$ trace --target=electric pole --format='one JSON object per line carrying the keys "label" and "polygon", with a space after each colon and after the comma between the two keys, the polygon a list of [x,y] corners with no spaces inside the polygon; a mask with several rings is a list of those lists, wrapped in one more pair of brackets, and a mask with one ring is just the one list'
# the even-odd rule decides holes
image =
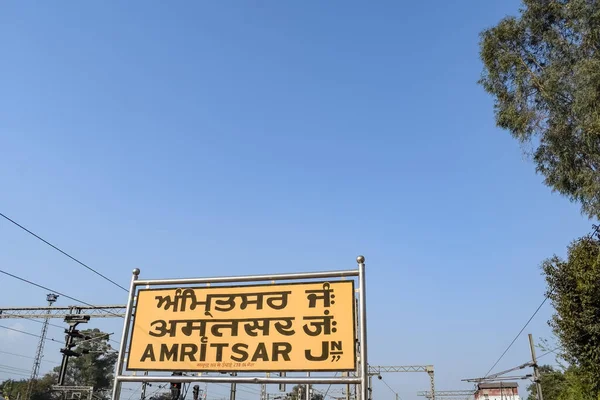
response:
{"label": "electric pole", "polygon": [[537,395],[537,400],[543,400],[542,387],[541,388],[540,376],[538,368],[535,350],[534,342],[532,334],[529,334],[529,340],[531,352],[533,368],[534,372],[534,382],[536,383]]}
{"label": "electric pole", "polygon": [[[89,315],[70,315],[65,318],[65,322],[69,324],[69,329],[65,331],[66,335],[66,340],[65,347],[60,350],[63,355],[58,380],[58,386],[64,386],[64,381],[66,376],[69,357],[78,357],[82,355],[70,349],[76,346],[73,339],[76,337],[81,338],[85,338],[76,328],[79,323],[87,323],[90,319]],[[89,340],[89,337],[85,337],[86,340]]]}
{"label": "electric pole", "polygon": [[59,296],[55,294],[47,294],[48,309],[45,316],[40,337],[40,340],[38,344],[31,374],[26,391],[25,400],[29,400],[31,396],[33,389],[34,382],[38,377],[41,361],[43,357],[44,344],[45,344],[51,310],[50,309]]}

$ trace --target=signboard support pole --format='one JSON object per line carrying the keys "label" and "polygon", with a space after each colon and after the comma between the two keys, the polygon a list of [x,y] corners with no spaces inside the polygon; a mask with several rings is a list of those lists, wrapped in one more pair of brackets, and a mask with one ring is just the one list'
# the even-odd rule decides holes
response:
{"label": "signboard support pole", "polygon": [[[306,386],[305,393],[306,391],[305,400],[311,400],[310,389],[310,384],[307,384]],[[307,372],[307,377],[310,377],[310,372]]]}
{"label": "signboard support pole", "polygon": [[[143,382],[142,385],[141,397],[140,400],[146,400],[146,396],[147,382]],[[148,375],[148,371],[145,371],[144,374],[144,376],[146,376]]]}
{"label": "signboard support pole", "polygon": [[369,375],[368,372],[367,347],[367,339],[366,290],[365,261],[364,256],[358,256],[357,259],[359,274],[359,283],[360,287],[359,291],[360,311],[360,361],[361,371],[360,375],[361,379],[361,393],[364,400],[370,399],[369,393],[368,380]]}
{"label": "signboard support pole", "polygon": [[[356,358],[357,362],[356,365],[356,369],[354,372],[354,377],[360,377],[361,373],[361,368],[360,349],[361,345],[357,340],[355,347]],[[359,315],[359,304],[358,299],[355,299],[354,305],[355,309],[356,323],[355,329],[356,333],[356,338],[360,339],[360,321],[358,317]],[[360,392],[358,384],[354,384],[353,387],[355,400],[361,400]]]}
{"label": "signboard support pole", "polygon": [[[234,381],[232,384],[231,382],[230,396],[230,400],[235,400],[236,398],[236,384]],[[237,376],[237,373],[233,372],[235,373],[230,374],[233,376]]]}
{"label": "signboard support pole", "polygon": [[[350,384],[346,384],[346,396],[345,398],[346,400],[350,400],[350,388],[351,388]],[[345,377],[347,377],[351,375],[347,372],[345,372],[341,375]]]}
{"label": "signboard support pole", "polygon": [[[285,392],[286,390],[286,385],[284,384],[279,384],[279,391],[281,392]],[[284,377],[286,376],[286,372],[280,372],[279,375],[280,377]]]}
{"label": "signboard support pole", "polygon": [[132,272],[132,277],[129,290],[129,294],[124,322],[123,329],[117,362],[115,368],[113,388],[112,399],[115,400],[119,399],[120,395],[121,383],[119,379],[123,372],[123,367],[125,355],[128,333],[129,335],[130,321],[132,315],[133,305],[135,298],[135,282],[138,278],[140,271],[137,267]]}

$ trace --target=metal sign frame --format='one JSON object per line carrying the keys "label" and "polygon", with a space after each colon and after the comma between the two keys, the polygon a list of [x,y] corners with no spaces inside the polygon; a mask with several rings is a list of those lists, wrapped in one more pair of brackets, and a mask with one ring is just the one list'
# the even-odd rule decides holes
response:
{"label": "metal sign frame", "polygon": [[[365,260],[364,256],[358,256],[356,260],[358,265],[357,269],[300,273],[292,273],[269,275],[253,275],[222,277],[145,280],[139,280],[140,269],[134,269],[131,281],[118,356],[115,368],[112,400],[118,400],[120,396],[121,384],[129,382],[171,382],[190,383],[194,382],[211,383],[270,384],[297,384],[301,385],[322,384],[359,384],[363,400],[370,399],[369,390],[369,370],[367,358],[367,332]],[[124,375],[125,360],[129,335],[132,324],[138,288],[142,287],[203,284],[278,281],[292,281],[327,278],[349,278],[358,277],[358,314],[356,319],[358,327],[358,355],[356,376],[311,377],[309,372],[306,377],[282,376],[238,376],[234,374],[222,376],[172,376]]]}
{"label": "metal sign frame", "polygon": [[[323,281],[300,282],[300,281],[279,284],[279,290],[282,286],[290,289],[310,285],[318,285],[324,287],[326,285],[337,286],[341,288],[345,286],[351,296],[349,306],[352,317],[351,317],[349,333],[352,337],[345,341],[352,349],[352,366],[349,368],[341,368],[332,367],[323,369],[304,366],[300,368],[286,370],[285,372],[295,373],[298,372],[345,372],[356,371],[357,365],[357,359],[355,349],[357,340],[356,317],[356,310],[354,304],[356,297],[355,280],[340,280],[332,281],[323,280]],[[190,370],[179,368],[144,368],[140,365],[136,366],[131,366],[132,352],[132,343],[137,342],[133,339],[137,336],[135,327],[130,334],[129,353],[125,367],[126,371],[148,371],[171,372],[184,371],[208,373],[234,372],[249,373],[255,372],[262,373],[267,372],[274,373],[283,371],[279,368],[255,368],[246,370],[236,369],[229,369],[222,367],[207,367],[206,369]],[[269,288],[273,288],[273,282],[248,285],[241,285],[202,287],[187,287],[184,289],[199,290],[212,290],[245,289],[250,288],[259,290]],[[137,326],[137,319],[140,313],[139,309],[142,302],[143,292],[149,292],[158,295],[162,292],[172,292],[174,289],[170,287],[161,287],[159,288],[143,288],[137,290],[136,311],[132,317],[132,323],[134,327]],[[333,328],[333,332],[339,331],[339,328]],[[332,304],[339,300],[337,297]],[[330,367],[334,364],[328,363]]]}

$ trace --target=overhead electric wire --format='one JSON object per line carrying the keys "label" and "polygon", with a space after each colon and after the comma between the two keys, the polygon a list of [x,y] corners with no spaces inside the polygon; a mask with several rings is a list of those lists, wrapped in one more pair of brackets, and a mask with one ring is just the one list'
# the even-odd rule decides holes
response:
{"label": "overhead electric wire", "polygon": [[[242,384],[237,384],[236,387],[236,391],[247,392],[245,393],[254,394],[260,394],[261,392],[260,390],[254,389],[246,386]],[[224,387],[228,388],[231,386],[224,384],[214,383],[215,385]],[[243,389],[246,388],[246,390]]]}
{"label": "overhead electric wire", "polygon": [[251,394],[260,394],[260,391],[256,390],[252,390],[248,387],[247,386],[243,386],[240,384],[239,383],[236,387],[236,391],[240,390],[239,391]]}
{"label": "overhead electric wire", "polygon": [[512,341],[497,360],[488,371],[483,378],[486,378],[490,373],[502,359],[514,344],[519,337],[533,319],[537,314],[542,307],[549,298],[547,294],[544,299],[535,311]]}
{"label": "overhead electric wire", "polygon": [[390,390],[391,391],[396,395],[397,395],[400,400],[402,400],[399,394],[393,389],[391,387],[382,377],[381,380]]}
{"label": "overhead electric wire", "polygon": [[[241,388],[239,387],[243,385],[241,384],[237,384],[236,391],[236,393],[238,392],[244,392],[250,394],[256,395],[257,394],[261,394],[261,391],[252,392],[248,390],[239,389]],[[217,383],[213,383],[212,385],[224,387],[228,389],[228,394],[230,394],[230,385],[223,384]],[[237,399],[243,400],[246,398],[238,394],[236,394],[236,398]],[[213,392],[217,394],[222,395],[223,393],[211,390],[211,394]],[[228,396],[224,395],[226,399],[226,397]]]}
{"label": "overhead electric wire", "polygon": [[10,366],[11,365],[0,364],[0,368],[6,369],[10,369],[18,371],[21,371],[28,374],[29,370],[21,368]]}
{"label": "overhead electric wire", "polygon": [[[28,332],[13,328],[2,325],[0,325],[0,328],[2,328],[20,333],[35,337],[40,338],[41,338],[41,336]],[[50,341],[58,343],[62,343],[52,338],[43,338],[47,341]]]}
{"label": "overhead electric wire", "polygon": [[141,386],[134,390],[133,391],[128,399],[128,400],[132,400],[131,399],[137,392],[143,388],[143,383]]}
{"label": "overhead electric wire", "polygon": [[[500,361],[516,341],[521,334],[549,298],[550,292],[544,298],[542,302],[520,331],[500,357],[488,371],[484,377],[485,379],[493,369]],[[593,231],[588,236],[591,240],[594,235],[599,235],[600,231],[600,225],[593,225]],[[536,358],[540,358],[549,354],[553,352],[559,348],[555,348],[554,350],[551,350],[548,352]]]}
{"label": "overhead electric wire", "polygon": [[28,229],[23,226],[7,216],[1,213],[0,212],[0,216],[17,226],[31,235],[35,237],[43,242],[61,253],[104,279],[116,286],[129,293],[129,290],[112,280],[96,270],[92,268],[59,248]]}
{"label": "overhead electric wire", "polygon": [[559,349],[561,348],[559,347],[557,347],[553,349],[546,352],[539,356],[537,356],[537,359],[544,357],[552,353],[554,353],[558,356],[561,356],[557,353],[554,352]]}
{"label": "overhead electric wire", "polygon": [[[243,384],[237,384],[236,386],[236,390],[242,391],[253,394],[260,394],[261,392],[260,390],[252,388],[247,385]],[[214,385],[223,387],[230,388],[230,386],[226,384],[220,383],[213,383]],[[246,390],[240,389],[240,387],[245,388],[246,388]]]}
{"label": "overhead electric wire", "polygon": [[0,374],[6,374],[14,376],[26,377],[29,378],[30,376],[30,374],[19,373],[17,372],[6,370],[4,370],[0,369]]}
{"label": "overhead electric wire", "polygon": [[[555,352],[561,348],[561,346],[558,346],[546,352],[539,356],[537,356],[537,359],[544,357],[554,352],[557,356],[561,356],[557,353],[555,353]],[[589,334],[585,333],[576,337],[576,339],[581,339],[585,336]]]}
{"label": "overhead electric wire", "polygon": [[[330,384],[324,394],[323,398],[325,399],[327,396],[332,386],[332,384]],[[337,376],[338,372],[336,372],[334,376],[335,377]]]}
{"label": "overhead electric wire", "polygon": [[0,367],[0,369],[1,371],[6,373],[15,374],[23,376],[29,376],[29,372],[23,369],[17,370],[10,368]]}
{"label": "overhead electric wire", "polygon": [[[591,240],[596,235],[600,240],[600,225],[592,225],[594,231],[587,235]],[[557,353],[555,353],[555,351],[560,349],[561,347],[562,346],[558,346],[553,349],[550,350],[537,357],[537,359],[544,357],[554,352],[557,356],[561,356]],[[584,333],[578,336],[577,335],[577,339],[581,339],[585,336],[589,334],[588,333]],[[548,297],[546,297],[547,301]]]}
{"label": "overhead electric wire", "polygon": [[[25,355],[14,353],[3,351],[0,350],[0,353],[14,356],[36,360],[34,359],[36,358]],[[50,363],[59,365],[61,363],[59,362],[50,360],[46,360],[42,359],[41,361],[44,362],[48,362]]]}
{"label": "overhead electric wire", "polygon": [[235,386],[239,387],[246,388],[246,390],[239,389],[242,391],[253,394],[259,394],[262,392],[259,390],[254,388],[247,385],[242,384],[238,384]]}
{"label": "overhead electric wire", "polygon": [[[4,274],[13,278],[24,282],[45,290],[55,293],[64,297],[80,303],[88,306],[97,307],[92,304],[78,299],[67,295],[58,291],[53,290],[49,288],[13,274],[2,270],[0,270],[0,273]],[[117,317],[123,318],[123,316],[115,313],[106,309],[98,308],[100,310],[104,311]]]}
{"label": "overhead electric wire", "polygon": [[[38,323],[43,324],[46,322],[42,320],[41,321],[36,319],[24,316],[15,316],[12,318],[17,319],[23,319],[32,321]],[[64,329],[64,327],[59,325],[48,322],[48,325],[52,327],[61,328],[59,329]]]}
{"label": "overhead electric wire", "polygon": [[[34,322],[43,324],[45,321],[32,318],[24,316],[16,316],[13,318],[18,319],[24,319],[29,320]],[[55,324],[48,322],[48,325],[52,327],[58,328],[62,330],[66,329],[65,328],[65,327]],[[120,342],[109,338],[109,341],[111,341],[115,343],[120,345]]]}
{"label": "overhead electric wire", "polygon": [[147,399],[154,395],[158,392],[165,387],[166,387],[166,384],[162,384],[164,385],[158,385],[157,389],[155,390],[151,393],[147,395],[146,396],[145,398]]}

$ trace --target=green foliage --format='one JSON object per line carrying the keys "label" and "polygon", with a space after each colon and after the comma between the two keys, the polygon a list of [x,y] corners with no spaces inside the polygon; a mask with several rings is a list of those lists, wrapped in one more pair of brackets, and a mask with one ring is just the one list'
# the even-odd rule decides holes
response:
{"label": "green foliage", "polygon": [[[111,388],[112,384],[114,368],[118,355],[111,347],[109,343],[109,337],[103,332],[97,329],[90,330],[82,330],[81,333],[96,339],[82,342],[73,349],[80,353],[89,352],[79,357],[70,357],[65,380],[65,385],[82,386],[92,386],[98,391]],[[54,369],[54,376],[57,376],[60,368],[58,367]],[[104,394],[109,393],[104,390]]]}
{"label": "green foliage", "polygon": [[548,295],[556,311],[550,323],[563,349],[561,355],[570,365],[578,368],[575,370],[567,371],[572,384],[579,382],[585,387],[589,387],[595,398],[600,394],[600,244],[595,240],[589,237],[583,237],[573,242],[568,249],[568,259],[565,261],[555,256],[543,262],[542,266],[548,286]]}
{"label": "green foliage", "polygon": [[[4,381],[0,384],[2,395],[8,400],[14,400],[18,397],[25,399],[28,384],[28,380],[24,379],[19,381],[9,380]],[[48,377],[44,377],[44,378],[36,380],[33,387],[31,398],[33,400],[53,400],[50,388],[54,383],[52,379]]]}
{"label": "green foliage", "polygon": [[[108,343],[109,336],[97,329],[92,330],[81,330],[82,334],[99,339],[82,342],[73,349],[80,353],[87,351],[82,357],[70,357],[65,381],[65,385],[74,386],[93,386],[97,392],[96,397],[105,398],[109,396],[112,385],[114,367],[117,359],[117,354]],[[51,386],[56,384],[60,367],[56,367],[54,370],[35,382],[32,394],[32,400],[52,400],[56,397],[51,390]],[[8,380],[0,384],[4,396],[9,400],[15,400],[20,393],[21,400],[25,398],[28,380],[14,381]]]}
{"label": "green foliage", "polygon": [[484,64],[484,71],[479,83],[495,98],[495,113],[497,125],[508,130],[519,141],[533,146],[533,157],[537,171],[544,176],[546,185],[580,204],[584,213],[590,217],[600,217],[600,90],[600,2],[587,0],[524,0],[519,18],[508,17],[500,21],[498,25],[481,33],[480,56]]}
{"label": "green foliage", "polygon": [[600,400],[600,395],[594,393],[594,390],[591,385],[585,382],[578,368],[574,367],[570,367],[564,374],[566,384],[558,399],[559,400]]}
{"label": "green foliage", "polygon": [[[79,357],[70,357],[65,378],[65,385],[72,386],[93,386],[96,392],[95,396],[103,398],[108,398],[112,385],[114,368],[118,355],[111,347],[109,343],[109,337],[103,332],[97,329],[90,329],[86,330],[80,330],[82,334],[98,339],[94,340],[84,341],[77,345],[73,350],[80,353],[88,352]],[[56,382],[61,367],[56,367],[48,376]],[[81,340],[76,339],[76,343]]]}
{"label": "green foliage", "polygon": [[[292,389],[292,391],[286,394],[285,397],[286,400],[304,400],[305,398],[304,390],[306,390],[306,385],[295,385]],[[323,395],[313,390],[312,397],[311,395],[311,400],[321,400],[325,399]]]}
{"label": "green foliage", "polygon": [[172,400],[172,396],[171,393],[167,392],[162,392],[153,395],[148,399],[151,400]]}
{"label": "green foliage", "polygon": [[[582,379],[579,368],[572,366],[563,371],[558,371],[549,366],[540,366],[541,377],[540,381],[544,400],[597,400],[594,396],[593,391],[590,386],[585,384]],[[537,400],[537,388],[535,384],[531,384],[528,388],[529,394],[527,400]]]}
{"label": "green foliage", "polygon": [[[540,366],[539,370],[540,372],[540,383],[541,383],[544,400],[559,400],[561,394],[564,390],[566,385],[566,380],[564,374],[560,371],[556,371],[552,366]],[[528,386],[529,395],[527,400],[537,400],[537,386],[533,383]]]}

